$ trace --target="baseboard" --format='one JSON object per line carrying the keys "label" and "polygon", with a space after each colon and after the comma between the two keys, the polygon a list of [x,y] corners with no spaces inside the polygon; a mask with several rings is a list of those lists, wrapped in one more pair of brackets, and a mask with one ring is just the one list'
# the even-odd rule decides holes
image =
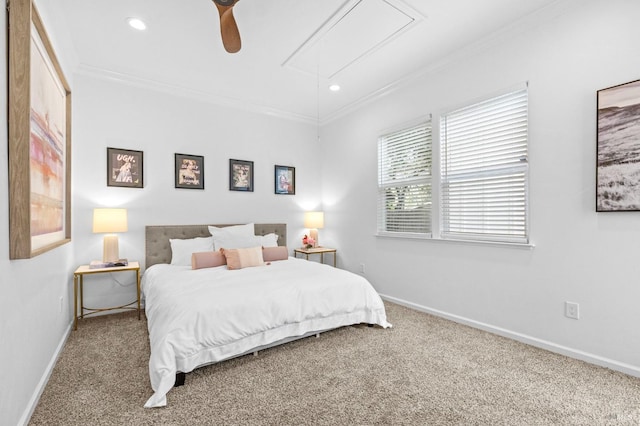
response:
{"label": "baseboard", "polygon": [[381,298],[400,305],[459,323],[533,346],[576,359],[624,373],[636,377],[640,377],[640,367],[624,363],[561,345],[509,330],[438,310],[390,296],[380,294]]}
{"label": "baseboard", "polygon": [[69,323],[69,324],[50,361],[41,378],[24,412],[18,423],[21,426],[27,426],[32,415],[47,384],[59,357],[70,335],[73,325],[73,321]]}

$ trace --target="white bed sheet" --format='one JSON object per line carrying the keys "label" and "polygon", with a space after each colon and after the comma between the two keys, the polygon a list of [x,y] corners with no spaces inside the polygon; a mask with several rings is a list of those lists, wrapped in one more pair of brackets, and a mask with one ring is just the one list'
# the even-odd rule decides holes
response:
{"label": "white bed sheet", "polygon": [[149,371],[153,394],[144,407],[158,407],[166,405],[166,395],[173,386],[177,372],[189,372],[198,367],[249,352],[253,349],[278,342],[282,339],[359,323],[377,324],[385,328],[392,326],[387,321],[383,303],[378,294],[364,277],[326,265],[291,257],[286,260],[273,262],[269,265],[229,271],[226,266],[193,270],[189,267],[164,264],[154,265],[145,271],[142,282],[151,348]]}

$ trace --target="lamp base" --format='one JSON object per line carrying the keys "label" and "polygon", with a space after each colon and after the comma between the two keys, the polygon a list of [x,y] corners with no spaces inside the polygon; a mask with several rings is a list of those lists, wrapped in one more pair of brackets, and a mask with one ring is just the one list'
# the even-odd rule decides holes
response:
{"label": "lamp base", "polygon": [[119,256],[118,235],[104,235],[103,252],[103,262],[107,263],[108,262],[114,262],[119,260]]}
{"label": "lamp base", "polygon": [[316,229],[310,229],[309,231],[310,236],[314,241],[313,247],[315,248],[318,247],[318,230]]}

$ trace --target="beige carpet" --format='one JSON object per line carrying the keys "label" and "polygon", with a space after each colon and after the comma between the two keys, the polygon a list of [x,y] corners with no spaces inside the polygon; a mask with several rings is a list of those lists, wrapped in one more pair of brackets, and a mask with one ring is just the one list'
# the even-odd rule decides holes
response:
{"label": "beige carpet", "polygon": [[31,425],[69,425],[100,424],[129,425],[548,425],[640,425],[640,379],[574,360],[386,302],[392,329],[370,328],[364,326],[346,327],[265,351],[200,369],[187,375],[186,385],[169,391],[167,408],[144,409],[143,404],[151,394],[147,369],[149,350],[145,319],[138,321],[134,312],[85,319],[71,336],[31,419]]}

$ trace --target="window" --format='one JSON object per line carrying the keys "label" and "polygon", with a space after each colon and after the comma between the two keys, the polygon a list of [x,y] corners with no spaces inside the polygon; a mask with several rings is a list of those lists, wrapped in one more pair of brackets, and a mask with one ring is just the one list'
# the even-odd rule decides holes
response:
{"label": "window", "polygon": [[525,88],[451,112],[441,117],[440,127],[441,153],[441,217],[442,225],[441,234],[443,238],[467,239],[503,242],[528,243],[528,163],[527,156],[528,134],[528,94]]}
{"label": "window", "polygon": [[380,137],[378,163],[379,167],[378,200],[378,234],[399,235],[430,236],[431,229],[432,185],[431,181],[432,175],[431,169],[432,163],[431,147],[432,135],[430,118],[418,124]]}

